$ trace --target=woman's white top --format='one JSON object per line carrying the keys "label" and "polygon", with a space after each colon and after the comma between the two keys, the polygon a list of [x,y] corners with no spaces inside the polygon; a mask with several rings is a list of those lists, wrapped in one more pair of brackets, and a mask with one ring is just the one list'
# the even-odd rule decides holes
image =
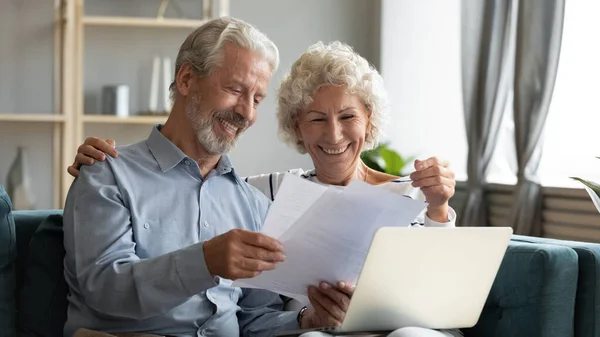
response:
{"label": "woman's white top", "polygon": [[[284,172],[277,172],[252,176],[245,178],[247,182],[256,188],[273,201],[283,180],[285,173],[290,173],[320,184],[324,184],[318,180],[314,169],[306,171],[299,169],[294,169]],[[417,200],[425,201],[425,196],[419,188],[414,188],[408,178],[399,178],[376,186],[385,188],[399,194],[405,195]],[[413,225],[431,227],[455,227],[456,212],[451,208],[449,208],[448,217],[448,222],[444,223],[437,222],[430,219],[426,215],[426,209],[410,224]]]}

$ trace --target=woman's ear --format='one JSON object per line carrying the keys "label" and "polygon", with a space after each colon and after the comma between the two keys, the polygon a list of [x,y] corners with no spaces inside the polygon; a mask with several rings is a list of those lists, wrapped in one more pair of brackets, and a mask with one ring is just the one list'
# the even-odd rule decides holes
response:
{"label": "woman's ear", "polygon": [[299,125],[299,113],[297,113],[293,118],[292,124],[293,126],[293,130],[296,136],[298,144],[299,142],[300,144],[303,140],[302,134]]}
{"label": "woman's ear", "polygon": [[294,125],[294,130],[297,140],[299,143],[303,141],[302,133],[301,132],[297,122],[295,122]]}
{"label": "woman's ear", "polygon": [[367,137],[371,132],[372,128],[372,116],[373,116],[372,112],[372,108],[368,107],[367,108],[367,122],[366,133]]}

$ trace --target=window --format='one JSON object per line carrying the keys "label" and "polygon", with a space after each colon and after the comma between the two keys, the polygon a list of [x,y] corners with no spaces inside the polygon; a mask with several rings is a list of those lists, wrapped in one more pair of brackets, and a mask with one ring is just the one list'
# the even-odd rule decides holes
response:
{"label": "window", "polygon": [[563,36],[557,79],[546,125],[545,141],[540,169],[542,184],[561,187],[582,187],[579,183],[569,179],[570,176],[580,176],[600,182],[600,159],[596,159],[600,154],[600,46],[597,42],[600,35],[600,22],[598,18],[600,11],[600,1],[594,0],[566,1]]}
{"label": "window", "polygon": [[[439,155],[450,160],[459,180],[466,179],[466,166],[467,150],[461,92],[460,51],[460,2],[431,0],[419,2],[384,0],[382,11],[381,70],[392,100],[392,126],[387,129],[390,142],[402,155],[424,157]],[[567,1],[558,74],[546,126],[540,174],[542,185],[562,187],[581,187],[580,183],[570,180],[569,176],[579,176],[600,182],[600,159],[596,159],[600,154],[600,45],[596,42],[600,33],[600,1],[596,0]],[[516,184],[516,157],[514,145],[514,126],[512,114],[512,97],[508,97],[505,116],[501,126],[498,142],[490,167],[488,181],[493,183]]]}

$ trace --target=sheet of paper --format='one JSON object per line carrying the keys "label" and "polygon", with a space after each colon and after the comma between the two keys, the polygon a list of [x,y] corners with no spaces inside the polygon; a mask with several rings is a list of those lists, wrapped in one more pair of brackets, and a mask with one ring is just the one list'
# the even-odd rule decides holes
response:
{"label": "sheet of paper", "polygon": [[304,214],[309,207],[314,204],[319,197],[327,190],[326,186],[316,184],[307,180],[291,174],[286,174],[282,183],[277,193],[277,196],[272,204],[262,229],[262,233],[271,237],[278,238],[295,222]]}
{"label": "sheet of paper", "polygon": [[[377,229],[386,226],[408,226],[424,208],[426,204],[365,183],[356,182],[342,190],[332,187],[328,188],[279,237],[284,246],[286,261],[279,264],[275,270],[264,272],[255,278],[234,281],[235,286],[262,288],[298,299],[307,304],[307,289],[309,285],[315,285],[322,281],[334,283],[339,280],[356,282],[370,245],[373,236]],[[277,197],[280,207],[294,207],[294,199],[279,193]]]}

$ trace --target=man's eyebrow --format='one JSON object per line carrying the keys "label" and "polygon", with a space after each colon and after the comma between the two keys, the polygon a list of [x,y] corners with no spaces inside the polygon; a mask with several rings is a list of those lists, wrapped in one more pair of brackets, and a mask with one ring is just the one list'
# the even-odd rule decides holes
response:
{"label": "man's eyebrow", "polygon": [[[237,86],[239,86],[243,88],[243,90],[248,91],[249,89],[249,87],[247,85],[240,81],[235,79],[232,80],[232,85]],[[255,96],[260,98],[263,99],[268,95],[264,92],[256,92]]]}

